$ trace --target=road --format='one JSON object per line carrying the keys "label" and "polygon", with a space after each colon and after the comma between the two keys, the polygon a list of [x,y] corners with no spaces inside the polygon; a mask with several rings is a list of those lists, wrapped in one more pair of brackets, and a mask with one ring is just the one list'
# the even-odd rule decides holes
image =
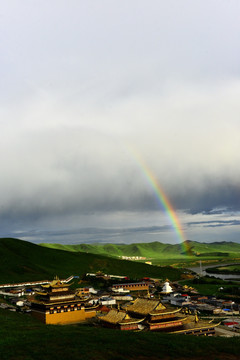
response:
{"label": "road", "polygon": [[240,336],[240,333],[239,332],[235,332],[231,330],[229,330],[224,327],[220,325],[221,326],[219,326],[215,328],[215,332],[217,336],[222,336],[227,337]]}

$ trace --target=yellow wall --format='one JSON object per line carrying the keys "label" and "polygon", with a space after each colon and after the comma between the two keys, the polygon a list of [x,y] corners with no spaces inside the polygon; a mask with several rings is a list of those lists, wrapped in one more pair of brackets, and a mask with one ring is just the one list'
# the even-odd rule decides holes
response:
{"label": "yellow wall", "polygon": [[87,311],[86,313],[85,309],[81,309],[81,310],[70,311],[57,313],[57,312],[52,314],[32,310],[32,315],[38,319],[39,320],[47,324],[68,324],[80,322],[92,317],[96,316],[96,312],[95,310]]}

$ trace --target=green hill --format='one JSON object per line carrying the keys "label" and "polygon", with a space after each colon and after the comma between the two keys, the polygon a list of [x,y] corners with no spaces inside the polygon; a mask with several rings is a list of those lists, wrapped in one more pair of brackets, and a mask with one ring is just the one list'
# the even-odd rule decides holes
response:
{"label": "green hill", "polygon": [[52,249],[16,239],[8,238],[0,239],[0,283],[27,281],[45,279],[50,279],[57,275],[64,278],[70,275],[81,275],[87,272],[91,272],[102,271],[109,274],[120,275],[125,275],[134,278],[138,278],[146,276],[165,279],[167,276],[170,280],[179,279],[181,275],[181,271],[170,267],[164,267],[150,266],[143,263],[139,263],[111,258],[109,257],[83,252],[74,252]]}
{"label": "green hill", "polygon": [[239,360],[240,344],[238,337],[227,338],[221,337],[216,337],[172,335],[164,333],[150,332],[138,332],[122,331],[89,326],[83,324],[58,326],[59,325],[46,325],[41,323],[32,317],[25,314],[15,313],[0,309],[0,346],[1,360],[58,360],[62,359],[77,360],[132,360],[136,359],[143,360],[171,360],[175,359],[182,360],[200,360],[204,359],[213,360]]}
{"label": "green hill", "polygon": [[122,244],[106,244],[102,245],[96,244],[91,245],[91,244],[66,245],[60,244],[52,244],[44,243],[40,245],[45,247],[59,249],[76,252],[81,251],[91,253],[104,255],[116,257],[125,256],[131,256],[154,257],[161,257],[162,254],[167,252],[169,256],[180,255],[181,249],[181,245],[173,245],[165,244],[158,242],[154,242],[150,243],[136,243],[128,245]]}
{"label": "green hill", "polygon": [[94,245],[86,244],[71,245],[51,244],[41,244],[42,246],[51,248],[60,249],[73,252],[78,252],[78,251],[96,254],[99,254],[112,257],[133,256],[139,256],[151,259],[155,263],[169,263],[176,259],[179,261],[197,260],[206,258],[206,260],[220,258],[229,258],[240,257],[240,243],[224,242],[203,243],[192,241],[187,241],[187,247],[190,248],[190,255],[186,256],[185,244],[164,244],[159,242],[145,243],[139,243],[127,245],[121,244],[92,244]]}

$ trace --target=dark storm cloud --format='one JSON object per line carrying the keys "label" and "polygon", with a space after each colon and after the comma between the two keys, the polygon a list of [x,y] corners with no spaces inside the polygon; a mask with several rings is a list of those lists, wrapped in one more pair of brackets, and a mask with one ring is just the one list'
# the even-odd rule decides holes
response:
{"label": "dark storm cloud", "polygon": [[[74,229],[92,227],[99,237],[103,235],[96,228],[111,226],[113,220],[124,229],[134,228],[131,234],[142,233],[139,224],[147,227],[162,225],[165,220],[163,206],[149,176],[130,151],[131,145],[148,166],[149,172],[163,190],[175,210],[179,210],[190,216],[204,215],[210,217],[240,211],[240,194],[239,185],[240,171],[239,112],[240,74],[239,70],[240,54],[238,43],[239,25],[239,5],[237,1],[225,2],[209,0],[207,5],[202,1],[162,1],[154,0],[150,3],[140,0],[114,2],[107,0],[91,3],[72,0],[71,7],[66,0],[46,2],[13,1],[1,3],[0,43],[1,48],[0,67],[1,71],[0,98],[0,196],[0,224],[2,234],[19,232],[27,235],[34,229],[32,236],[64,236],[76,235]],[[87,239],[94,234],[86,233]],[[66,227],[71,233],[64,233]]]}
{"label": "dark storm cloud", "polygon": [[233,226],[239,226],[240,224],[240,220],[211,220],[207,221],[201,221],[189,222],[188,225],[190,226],[201,225],[204,227],[216,227]]}
{"label": "dark storm cloud", "polygon": [[[70,128],[63,130],[32,133],[24,138],[24,143],[16,142],[14,148],[8,153],[8,162],[3,163],[2,170],[5,175],[0,180],[2,194],[0,209],[1,220],[33,222],[43,218],[50,218],[54,216],[64,217],[73,214],[86,215],[90,217],[92,213],[107,213],[132,211],[136,212],[157,211],[164,209],[158,195],[146,175],[123,145],[111,137],[89,129]],[[230,177],[224,173],[220,176],[210,172],[203,177],[201,173],[192,172],[190,176],[184,173],[182,177],[176,176],[177,171],[177,160],[169,173],[164,163],[165,159],[163,154],[160,162],[154,161],[153,165],[157,169],[152,171],[156,180],[162,187],[164,192],[176,210],[182,210],[190,214],[214,214],[240,210],[240,189],[236,180],[238,173],[234,174]],[[184,166],[184,160],[180,165]]]}
{"label": "dark storm cloud", "polygon": [[76,235],[92,235],[97,236],[101,235],[106,237],[111,236],[120,236],[125,234],[138,233],[154,233],[168,230],[172,227],[166,225],[164,226],[139,227],[135,228],[84,228],[64,230],[55,231],[57,230],[52,231],[46,230],[48,231],[33,230],[25,232],[19,232],[17,236],[26,237],[42,236],[47,237],[57,236]]}
{"label": "dark storm cloud", "polygon": [[167,232],[171,230],[171,226],[165,226],[160,226],[128,228],[84,228],[84,227],[77,229],[65,229],[56,231],[42,230],[37,229],[33,230],[23,231],[15,231],[3,233],[2,236],[18,238],[38,242],[36,243],[45,242],[54,243],[58,242],[69,243],[100,243],[111,242],[118,243],[131,242],[134,238],[135,242],[141,242],[142,240],[155,241],[159,239],[159,235]]}
{"label": "dark storm cloud", "polygon": [[209,181],[199,182],[199,188],[197,184],[195,189],[192,188],[191,179],[189,179],[188,184],[185,185],[185,191],[187,187],[188,189],[184,197],[181,196],[181,189],[179,188],[179,192],[176,196],[175,200],[177,205],[180,209],[184,209],[188,213],[193,215],[199,213],[207,215],[214,215],[227,213],[231,212],[240,211],[240,188],[233,177],[232,181],[227,177],[223,174],[221,179],[216,178],[212,177],[211,179],[209,176]]}

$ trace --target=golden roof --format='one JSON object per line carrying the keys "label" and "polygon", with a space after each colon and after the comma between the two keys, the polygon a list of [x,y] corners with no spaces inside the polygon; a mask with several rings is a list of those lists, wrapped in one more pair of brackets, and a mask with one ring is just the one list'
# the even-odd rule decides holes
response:
{"label": "golden roof", "polygon": [[155,299],[149,299],[141,298],[137,298],[132,305],[127,306],[127,311],[137,313],[145,316],[157,309],[159,310],[157,311],[161,311],[167,308],[164,307],[159,300]]}
{"label": "golden roof", "polygon": [[105,315],[101,317],[100,316],[100,320],[104,321],[114,324],[120,323],[118,322],[123,321],[126,315],[127,314],[123,311],[119,311],[114,309],[112,309]]}
{"label": "golden roof", "polygon": [[102,321],[104,321],[113,324],[119,324],[121,325],[134,323],[138,323],[144,320],[145,319],[135,319],[131,317],[125,312],[120,310],[120,311],[116,309],[112,309],[105,315],[98,318]]}
{"label": "golden roof", "polygon": [[40,285],[44,288],[48,288],[53,287],[55,288],[60,287],[70,287],[68,286],[72,285],[72,283],[70,284],[63,283],[58,277],[54,277],[56,278],[49,284],[44,285]]}
{"label": "golden roof", "polygon": [[160,301],[159,303],[155,309],[155,311],[161,311],[166,309],[166,308]]}
{"label": "golden roof", "polygon": [[[159,314],[164,315],[169,315],[179,313],[181,310],[181,308],[177,309],[173,309],[169,308],[167,310],[164,306],[164,309],[160,310],[156,310],[156,309],[149,313],[149,315],[161,315]],[[163,310],[166,309],[166,311]]]}
{"label": "golden roof", "polygon": [[39,295],[44,295],[44,296],[48,294],[45,292],[36,291],[36,294]]}
{"label": "golden roof", "polygon": [[189,331],[204,330],[211,328],[214,328],[220,325],[220,322],[216,324],[213,324],[203,320],[198,320],[200,321],[196,322],[193,320],[194,321],[189,321],[183,324],[184,325],[182,330],[176,331],[173,332],[176,333],[181,333],[187,330]]}

